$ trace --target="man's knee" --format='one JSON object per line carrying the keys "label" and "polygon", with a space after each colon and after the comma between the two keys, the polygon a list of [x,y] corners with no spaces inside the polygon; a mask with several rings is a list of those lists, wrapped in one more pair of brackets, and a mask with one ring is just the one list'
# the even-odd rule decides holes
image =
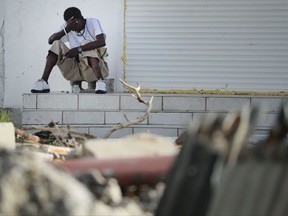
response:
{"label": "man's knee", "polygon": [[48,50],[48,54],[46,58],[50,58],[57,59],[58,57],[58,55],[52,51],[50,50]]}
{"label": "man's knee", "polygon": [[65,43],[61,40],[55,40],[52,44],[51,46],[56,45],[65,45]]}
{"label": "man's knee", "polygon": [[51,47],[57,46],[55,47],[60,47],[61,43],[62,42],[63,43],[61,40],[55,40],[51,45]]}
{"label": "man's knee", "polygon": [[55,40],[52,44],[49,50],[54,53],[58,55],[62,53],[66,53],[69,49],[65,44],[63,41],[59,40]]}
{"label": "man's knee", "polygon": [[99,59],[96,57],[88,57],[88,62],[89,66],[93,68],[94,67],[99,67]]}

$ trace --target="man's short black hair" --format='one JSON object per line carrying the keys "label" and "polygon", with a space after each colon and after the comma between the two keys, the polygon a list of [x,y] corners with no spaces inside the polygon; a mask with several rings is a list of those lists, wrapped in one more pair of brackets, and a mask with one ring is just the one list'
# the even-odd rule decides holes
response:
{"label": "man's short black hair", "polygon": [[83,17],[80,10],[78,8],[74,7],[71,7],[67,8],[64,12],[64,19],[65,21],[69,20],[73,15],[74,17],[75,18],[81,18]]}

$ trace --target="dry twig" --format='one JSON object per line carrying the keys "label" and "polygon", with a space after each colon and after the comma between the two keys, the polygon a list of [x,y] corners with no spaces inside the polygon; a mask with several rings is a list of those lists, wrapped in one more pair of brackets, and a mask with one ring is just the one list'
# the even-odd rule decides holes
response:
{"label": "dry twig", "polygon": [[132,125],[138,124],[144,121],[149,116],[152,106],[153,99],[154,97],[152,96],[149,101],[145,101],[141,96],[139,90],[140,92],[140,85],[141,84],[137,83],[137,87],[134,87],[130,85],[123,81],[124,80],[119,79],[120,81],[124,86],[125,87],[131,91],[135,93],[131,95],[134,97],[141,103],[145,104],[147,108],[147,110],[144,115],[140,117],[133,121],[129,121],[126,115],[124,115],[124,116],[128,122],[126,123],[122,123],[117,125],[108,131],[106,133],[104,136],[105,139],[109,138],[113,132],[114,132],[120,129],[126,128]]}

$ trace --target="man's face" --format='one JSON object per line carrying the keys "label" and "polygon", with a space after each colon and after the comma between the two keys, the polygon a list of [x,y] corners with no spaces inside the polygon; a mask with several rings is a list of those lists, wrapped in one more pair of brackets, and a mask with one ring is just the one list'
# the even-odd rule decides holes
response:
{"label": "man's face", "polygon": [[82,30],[81,23],[82,23],[82,19],[80,18],[74,18],[73,16],[68,20],[66,21],[67,25],[71,25],[72,26],[72,30],[75,31],[79,32],[80,31]]}

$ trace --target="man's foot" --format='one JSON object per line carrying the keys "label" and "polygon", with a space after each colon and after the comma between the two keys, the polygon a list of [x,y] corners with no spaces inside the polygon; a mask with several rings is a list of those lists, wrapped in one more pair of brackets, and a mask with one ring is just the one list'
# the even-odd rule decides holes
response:
{"label": "man's foot", "polygon": [[106,94],[107,90],[106,92],[106,84],[103,80],[99,80],[96,82],[96,86],[95,90],[96,94]]}
{"label": "man's foot", "polygon": [[34,88],[32,89],[31,90],[32,93],[48,93],[50,92],[50,88],[48,83],[42,79],[39,79],[39,81],[38,79],[34,85]]}

